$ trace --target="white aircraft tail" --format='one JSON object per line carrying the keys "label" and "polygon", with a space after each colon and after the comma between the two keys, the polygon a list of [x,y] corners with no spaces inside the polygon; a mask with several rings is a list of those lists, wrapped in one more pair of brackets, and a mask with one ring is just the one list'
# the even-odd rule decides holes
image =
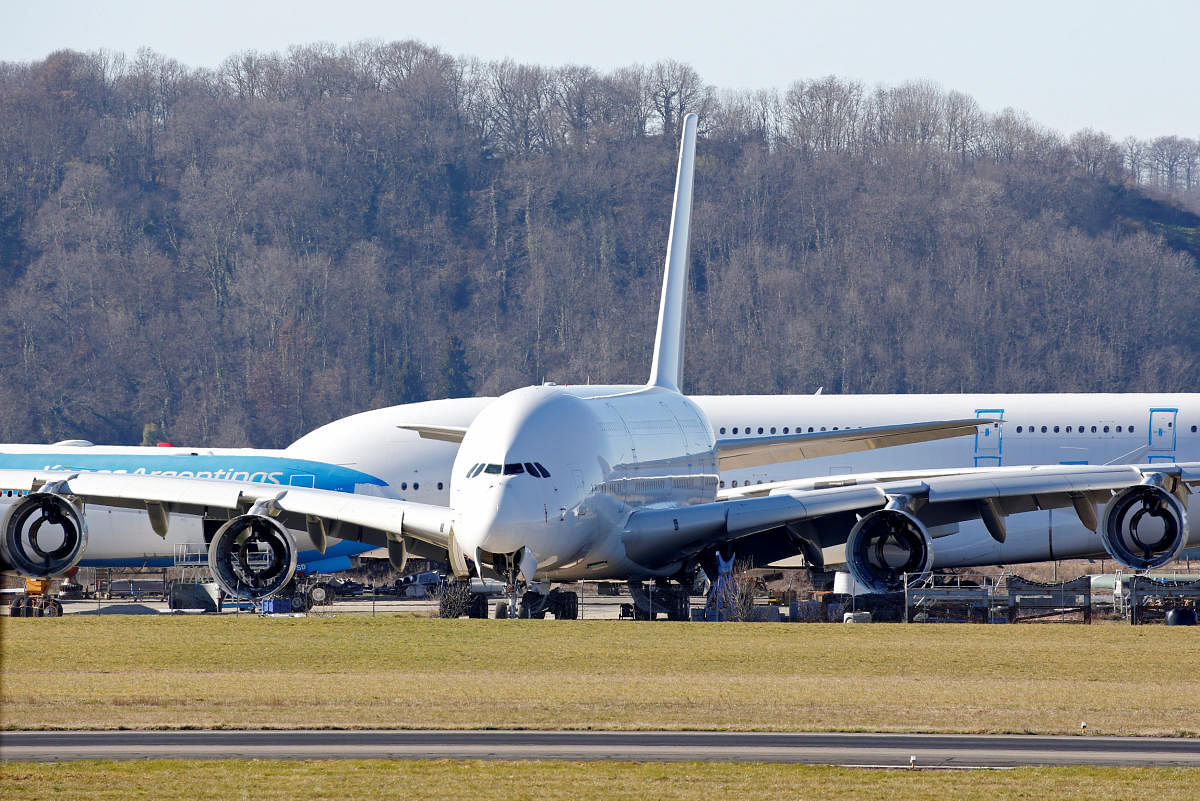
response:
{"label": "white aircraft tail", "polygon": [[649,385],[681,392],[687,294],[688,258],[696,134],[698,118],[696,114],[689,114],[684,117],[671,226],[669,233],[664,277],[655,347]]}

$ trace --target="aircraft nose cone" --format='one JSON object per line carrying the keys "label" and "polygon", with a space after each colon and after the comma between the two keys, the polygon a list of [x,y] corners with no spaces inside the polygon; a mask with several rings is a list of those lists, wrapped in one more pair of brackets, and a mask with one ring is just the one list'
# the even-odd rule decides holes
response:
{"label": "aircraft nose cone", "polygon": [[510,553],[517,550],[525,544],[530,522],[529,517],[532,499],[526,498],[527,493],[514,482],[503,482],[486,493],[482,493],[466,508],[461,510],[456,528],[456,537],[464,552],[473,553],[476,548],[492,553]]}

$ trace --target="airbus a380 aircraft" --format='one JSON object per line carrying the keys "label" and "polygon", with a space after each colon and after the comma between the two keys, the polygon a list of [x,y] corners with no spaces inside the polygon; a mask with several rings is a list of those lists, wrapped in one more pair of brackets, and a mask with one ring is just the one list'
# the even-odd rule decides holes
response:
{"label": "airbus a380 aircraft", "polygon": [[[395,554],[422,546],[446,554],[459,577],[490,572],[536,592],[525,604],[532,611],[550,580],[609,579],[680,579],[719,548],[782,556],[845,543],[849,568],[862,583],[878,588],[894,588],[903,573],[922,573],[933,565],[934,538],[954,536],[960,525],[979,521],[994,542],[1007,541],[1007,516],[1039,510],[1067,510],[1111,556],[1135,568],[1167,562],[1191,541],[1185,506],[1188,486],[1200,482],[1197,464],[1167,463],[1124,466],[1063,465],[1041,468],[1004,468],[997,409],[975,407],[981,418],[859,429],[844,408],[827,423],[806,407],[807,420],[769,419],[764,407],[742,422],[715,422],[699,403],[679,394],[695,118],[689,115],[685,127],[651,381],[646,386],[528,387],[485,404],[466,426],[398,421],[427,439],[459,443],[449,475],[449,505],[212,479],[36,470],[0,472],[3,486],[34,493],[11,506],[3,531],[6,553],[23,546],[36,557],[54,555],[67,547],[39,548],[30,521],[84,530],[82,502],[141,509],[160,532],[181,515],[199,515],[221,523],[210,539],[210,564],[227,592],[261,598],[287,584],[297,556],[291,530],[305,531],[318,547],[328,536],[386,546]],[[767,470],[766,465],[828,454],[844,461],[846,452],[974,433],[979,423],[974,467],[919,470],[920,460],[909,461],[903,474],[775,481],[769,472],[735,480],[729,470]],[[1080,443],[1119,424],[1136,438],[1145,422],[1092,421],[1077,408],[1070,427],[1085,426]],[[292,447],[324,461],[340,460],[316,453],[320,430]],[[561,593],[551,606],[570,617],[570,593]],[[1046,414],[1023,425],[1064,427]],[[1019,422],[1005,409],[1008,425]]]}

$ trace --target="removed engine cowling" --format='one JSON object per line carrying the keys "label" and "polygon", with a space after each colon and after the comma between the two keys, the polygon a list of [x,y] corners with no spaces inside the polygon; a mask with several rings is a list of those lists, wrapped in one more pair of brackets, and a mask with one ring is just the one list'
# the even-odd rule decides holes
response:
{"label": "removed engine cowling", "polygon": [[1130,569],[1143,570],[1159,567],[1177,558],[1186,545],[1189,537],[1186,509],[1176,496],[1161,487],[1151,484],[1142,484],[1125,489],[1113,497],[1106,506],[1100,528],[1100,536],[1105,549],[1112,558]]}
{"label": "removed engine cowling", "polygon": [[926,575],[931,571],[933,555],[930,535],[925,526],[909,512],[893,508],[884,508],[865,515],[852,529],[846,543],[846,560],[849,571],[860,584],[877,593],[897,591],[904,589],[904,574],[909,574],[910,580]]}
{"label": "removed engine cowling", "polygon": [[10,507],[4,519],[0,549],[4,562],[21,574],[33,578],[49,578],[63,574],[76,565],[86,548],[87,538],[86,522],[82,511],[64,496],[49,492],[37,492],[20,499]]}
{"label": "removed engine cowling", "polygon": [[209,566],[216,582],[230,596],[247,600],[259,600],[267,598],[283,589],[293,578],[297,564],[297,550],[293,536],[282,524],[272,518],[255,514],[247,514],[232,519],[218,529],[209,546]]}

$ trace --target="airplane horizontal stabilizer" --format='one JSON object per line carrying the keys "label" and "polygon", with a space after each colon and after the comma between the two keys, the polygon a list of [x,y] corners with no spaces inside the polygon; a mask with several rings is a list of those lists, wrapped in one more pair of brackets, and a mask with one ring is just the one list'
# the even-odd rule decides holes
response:
{"label": "airplane horizontal stabilizer", "polygon": [[399,428],[414,431],[422,438],[448,442],[458,444],[462,442],[467,431],[466,427],[420,425],[402,425],[396,426]]}

